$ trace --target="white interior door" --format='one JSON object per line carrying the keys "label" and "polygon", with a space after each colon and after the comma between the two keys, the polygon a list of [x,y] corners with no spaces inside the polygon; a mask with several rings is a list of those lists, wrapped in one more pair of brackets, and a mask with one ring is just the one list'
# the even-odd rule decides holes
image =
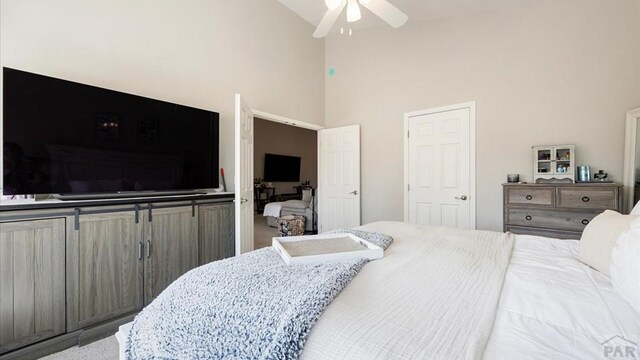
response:
{"label": "white interior door", "polygon": [[428,226],[445,226],[471,229],[475,228],[475,163],[474,159],[475,143],[472,129],[475,110],[473,104],[460,107],[444,108],[410,114],[406,115],[407,139],[405,149],[405,176],[406,180],[405,221]]}
{"label": "white interior door", "polygon": [[249,106],[244,101],[240,94],[236,94],[235,97],[235,252],[236,256],[254,249],[254,210],[253,193],[254,189],[253,180],[254,166],[253,162],[254,142],[254,116]]}
{"label": "white interior door", "polygon": [[345,127],[326,129],[318,131],[319,156],[318,201],[318,215],[319,231],[324,232],[336,229],[349,228],[361,225],[360,206],[360,129],[359,125]]}

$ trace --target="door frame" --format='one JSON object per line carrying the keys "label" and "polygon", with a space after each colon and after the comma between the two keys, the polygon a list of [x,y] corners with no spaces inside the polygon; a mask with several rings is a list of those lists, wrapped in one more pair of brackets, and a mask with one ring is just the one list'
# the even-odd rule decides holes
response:
{"label": "door frame", "polygon": [[624,160],[623,171],[624,169],[623,182],[624,187],[623,191],[624,193],[623,201],[625,206],[623,206],[625,212],[629,213],[634,206],[634,181],[638,181],[635,178],[635,147],[639,145],[640,139],[636,137],[638,124],[640,121],[640,107],[627,112],[626,119],[625,141]]}
{"label": "door frame", "polygon": [[254,114],[254,117],[264,120],[280,123],[285,125],[294,126],[306,129],[317,131],[325,129],[325,127],[315,124],[297,120],[266,112],[255,109],[251,109]]}
{"label": "door frame", "polygon": [[[285,125],[299,127],[305,129],[316,131],[316,135],[321,130],[326,128],[323,126],[294,119],[289,118],[255,109],[251,109],[254,115],[254,119],[257,118],[263,120],[279,123]],[[320,218],[318,209],[320,200],[318,196],[320,169],[320,165],[318,161],[317,169],[316,169],[318,181],[315,196],[316,206],[315,210],[317,214],[315,219],[318,225],[319,230]],[[318,138],[317,145],[317,157],[319,162],[320,155],[320,142]],[[255,151],[250,154],[252,160],[254,160]],[[254,130],[254,144],[256,134]]]}
{"label": "door frame", "polygon": [[464,109],[469,109],[470,116],[469,121],[469,153],[470,167],[469,171],[470,177],[470,191],[469,196],[471,229],[476,229],[476,208],[477,204],[476,199],[476,101],[472,101],[457,104],[404,113],[404,189],[404,221],[409,222],[409,120],[414,117]]}

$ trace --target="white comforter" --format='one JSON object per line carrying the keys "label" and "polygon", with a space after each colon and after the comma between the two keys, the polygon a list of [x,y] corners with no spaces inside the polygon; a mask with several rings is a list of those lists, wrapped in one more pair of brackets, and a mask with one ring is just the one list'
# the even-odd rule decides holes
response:
{"label": "white comforter", "polygon": [[[532,236],[518,235],[506,277],[493,331],[484,354],[486,359],[519,359],[602,359],[604,352],[603,342],[617,336],[633,341],[640,346],[640,315],[615,292],[608,277],[578,261],[579,240],[561,240]],[[636,358],[640,358],[640,347],[636,351]],[[618,338],[612,341],[619,343],[625,341]]]}
{"label": "white comforter", "polygon": [[384,233],[394,237],[394,242],[385,252],[384,258],[369,263],[333,301],[314,326],[302,353],[301,359],[480,359],[492,329],[499,299],[514,240],[513,235],[482,231],[474,231],[446,228],[427,228],[415,225],[396,223],[373,223],[361,229]]}
{"label": "white comforter", "polygon": [[[603,342],[614,336],[621,336],[640,345],[640,315],[615,292],[608,277],[578,262],[578,242],[518,235],[507,272],[492,331],[484,353],[484,359],[576,359],[603,358]],[[417,345],[430,325],[421,319],[419,312],[414,312],[414,318],[407,318],[403,312],[425,304],[420,304],[424,279],[435,274],[416,272],[395,274],[400,281],[396,286],[386,280],[398,270],[399,263],[419,263],[423,258],[422,254],[411,250],[411,244],[422,241],[420,233],[410,229],[414,226],[395,222],[380,222],[361,227],[366,230],[384,232],[394,237],[394,243],[385,253],[385,258],[368,264],[352,282],[328,307],[312,331],[302,355],[305,359],[347,358],[331,349],[334,343],[353,354],[365,354],[370,359],[401,359],[416,358],[420,350]],[[345,337],[341,344],[335,334],[358,333],[361,339],[353,342]],[[120,340],[126,337],[128,326],[124,325],[118,335]],[[367,312],[369,317],[359,316]]]}
{"label": "white comforter", "polygon": [[[640,344],[640,315],[613,290],[610,279],[578,261],[578,241],[553,239],[518,235],[506,276],[493,329],[484,353],[484,359],[588,359],[603,358],[603,342],[617,334]],[[401,281],[394,283],[387,281],[388,275],[399,263],[420,262],[422,254],[411,250],[411,244],[422,240],[420,233],[410,230],[416,226],[394,222],[380,222],[362,226],[366,230],[386,233],[394,237],[394,243],[386,252],[382,260],[368,264],[331,304],[313,329],[303,352],[303,358],[310,359],[408,359],[418,358],[424,330],[430,326],[415,308],[429,305],[420,303],[420,299],[430,296],[423,285],[426,278],[435,274],[415,272],[403,272]],[[336,333],[350,336],[357,332],[360,338],[356,342],[345,336],[343,343],[337,343]],[[358,356],[347,357],[333,350],[333,345]],[[414,314],[412,318],[404,317],[405,311]],[[364,312],[369,313],[370,317],[358,316]]]}

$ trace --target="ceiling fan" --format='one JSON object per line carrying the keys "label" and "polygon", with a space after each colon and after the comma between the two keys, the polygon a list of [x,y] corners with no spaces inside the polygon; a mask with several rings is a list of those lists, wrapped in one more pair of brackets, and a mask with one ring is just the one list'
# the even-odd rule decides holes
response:
{"label": "ceiling fan", "polygon": [[333,26],[344,8],[346,7],[347,22],[353,22],[357,21],[361,18],[361,14],[359,5],[363,6],[382,19],[394,28],[398,28],[405,24],[408,19],[407,15],[386,0],[325,0],[328,10],[321,21],[313,35],[316,38],[321,38],[327,36]]}

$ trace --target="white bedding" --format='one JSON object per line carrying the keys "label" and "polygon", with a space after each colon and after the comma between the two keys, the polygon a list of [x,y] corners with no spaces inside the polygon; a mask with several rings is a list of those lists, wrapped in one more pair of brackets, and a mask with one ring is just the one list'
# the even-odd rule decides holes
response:
{"label": "white bedding", "polygon": [[275,218],[280,217],[283,202],[270,202],[265,205],[264,209],[263,216],[268,217],[268,216],[275,217]]}
{"label": "white bedding", "polygon": [[640,315],[615,292],[608,277],[578,261],[579,240],[559,240],[532,236],[518,235],[506,277],[493,331],[485,352],[485,359],[512,359],[515,353],[519,359],[580,359],[603,358],[603,342],[615,336],[621,336],[640,345]]}
{"label": "white bedding", "polygon": [[[529,236],[517,236],[510,264],[507,271],[495,321],[484,355],[484,359],[554,359],[558,358],[569,359],[603,358],[603,349],[601,343],[617,335],[640,344],[640,315],[614,291],[609,278],[577,261],[578,242]],[[413,242],[421,241],[422,227],[394,222],[380,222],[363,226],[364,230],[383,232],[394,237],[394,244],[387,249],[384,258],[368,264],[360,273],[327,308],[311,332],[302,355],[302,359],[336,359],[336,333],[352,334],[358,332],[360,341],[338,344],[341,349],[351,348],[349,359],[367,358],[394,359],[412,358],[405,355],[417,352],[416,345],[423,341],[421,328],[428,327],[418,316],[407,317],[402,310],[429,305],[420,303],[422,289],[420,285],[429,274],[418,272],[401,272],[407,263],[420,263],[422,255],[411,250]],[[122,350],[128,328],[126,324],[118,334]],[[367,309],[375,309],[375,316],[361,316]]]}

